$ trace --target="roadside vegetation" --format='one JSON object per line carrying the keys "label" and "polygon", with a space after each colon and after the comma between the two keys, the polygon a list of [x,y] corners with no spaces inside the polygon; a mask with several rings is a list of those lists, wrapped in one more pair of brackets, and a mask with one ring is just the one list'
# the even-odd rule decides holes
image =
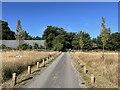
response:
{"label": "roadside vegetation", "polygon": [[[104,57],[104,61],[103,62],[102,56],[102,52],[72,52],[71,54],[73,59],[75,63],[74,63],[76,67],[80,73],[80,75],[82,74],[85,81],[88,86],[88,87],[92,87],[89,82],[90,78],[88,75],[89,74],[94,74],[96,78],[96,82],[94,86],[94,87],[101,88],[117,88],[118,86],[118,72],[119,74],[118,69],[118,52],[105,52],[104,55],[105,53]],[[80,63],[86,66],[88,71],[86,75],[82,72],[83,70],[83,68],[78,67],[81,65],[77,62],[82,62]]]}
{"label": "roadside vegetation", "polygon": [[57,53],[58,52],[50,52],[40,51],[42,52],[34,51],[9,51],[5,52],[1,52],[0,54],[1,58],[0,60],[2,60],[2,80],[3,82],[10,79],[11,77],[12,79],[12,73],[16,72],[17,74],[17,75],[21,73],[25,70],[26,70],[29,65],[32,66],[36,65],[36,63],[37,61],[42,62],[42,59],[46,59],[45,58],[53,55]]}

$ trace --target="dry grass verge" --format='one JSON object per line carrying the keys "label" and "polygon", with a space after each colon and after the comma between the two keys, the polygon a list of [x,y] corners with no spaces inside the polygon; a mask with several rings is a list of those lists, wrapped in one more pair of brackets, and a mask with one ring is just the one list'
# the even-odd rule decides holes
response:
{"label": "dry grass verge", "polygon": [[38,61],[41,62],[43,58],[45,58],[51,55],[53,55],[57,53],[58,52],[47,52],[41,51],[43,52],[33,51],[9,51],[5,52],[1,52],[0,55],[1,60],[0,58],[1,61],[2,59],[2,82],[3,82],[10,79],[12,77],[12,73],[14,73],[14,72],[18,74],[16,75],[18,75],[24,71],[25,70],[26,70],[29,65],[32,66],[36,65],[37,60]]}
{"label": "dry grass verge", "polygon": [[[77,68],[81,74],[82,73],[84,73],[81,70],[79,63],[78,65],[78,61],[79,61],[85,65],[89,71],[88,74],[87,74],[85,75],[83,74],[84,79],[86,79],[87,80],[89,76],[90,75],[87,75],[93,73],[94,73],[97,79],[96,78],[96,82],[95,86],[91,86],[93,87],[104,88],[117,88],[118,82],[118,53],[108,52],[105,53],[105,61],[103,61],[101,55],[102,57],[102,53],[100,52],[74,52],[72,53],[71,53],[75,63],[76,63]],[[89,80],[88,81],[89,83]],[[88,86],[89,88],[89,85]]]}

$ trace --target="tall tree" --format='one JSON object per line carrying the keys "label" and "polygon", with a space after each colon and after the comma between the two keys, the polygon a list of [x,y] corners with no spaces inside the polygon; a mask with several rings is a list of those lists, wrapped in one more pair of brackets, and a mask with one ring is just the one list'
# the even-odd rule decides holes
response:
{"label": "tall tree", "polygon": [[106,28],[105,23],[105,19],[106,18],[102,17],[102,21],[101,25],[102,29],[100,34],[102,43],[103,45],[103,55],[102,56],[104,61],[104,48],[106,44],[106,42],[109,38],[110,30],[110,28]]}
{"label": "tall tree", "polygon": [[81,31],[80,36],[80,42],[79,42],[81,50],[82,50],[84,45],[83,38],[83,34],[82,36],[83,33]]}
{"label": "tall tree", "polygon": [[79,33],[75,33],[74,37],[73,37],[72,41],[71,45],[72,43],[72,49],[78,50],[80,46],[79,43],[79,38],[80,38],[78,34]]}
{"label": "tall tree", "polygon": [[[82,50],[90,50],[92,46],[91,43],[91,39],[89,34],[85,32],[81,31],[80,31],[79,35],[80,37],[78,41],[81,41],[79,43],[81,43]],[[80,39],[81,37],[81,40]]]}
{"label": "tall tree", "polygon": [[15,36],[19,46],[17,47],[20,49],[21,49],[23,44],[24,44],[25,34],[26,33],[22,30],[21,21],[19,20],[18,19],[17,24],[16,32]]}

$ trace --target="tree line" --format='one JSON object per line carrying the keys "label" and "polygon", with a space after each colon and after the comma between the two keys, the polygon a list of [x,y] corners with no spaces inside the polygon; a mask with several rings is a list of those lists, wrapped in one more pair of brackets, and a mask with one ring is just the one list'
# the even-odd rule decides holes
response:
{"label": "tree line", "polygon": [[[59,28],[55,26],[47,26],[47,27],[44,32],[43,37],[45,41],[44,43],[46,48],[48,49],[59,50],[66,50],[71,49],[78,50],[82,49],[83,50],[88,50],[86,51],[90,50],[99,49],[103,49],[102,38],[101,40],[101,35],[97,36],[97,38],[91,38],[89,34],[87,32],[81,31],[77,33],[71,32],[66,32],[63,28]],[[116,33],[110,33],[108,37],[108,38],[105,43],[106,43],[104,47],[106,51],[107,50],[116,50],[120,49],[120,41],[119,43],[120,39],[120,33],[118,32],[114,32]]]}
{"label": "tree line", "polygon": [[104,50],[107,50],[116,51],[120,50],[120,34],[119,32],[111,33],[111,32],[110,28],[107,28],[105,24],[105,19],[106,18],[102,17],[101,27],[100,34],[95,38],[91,38],[89,34],[89,33],[83,31],[77,32],[68,32],[66,31],[62,28],[61,28],[54,26],[47,26],[47,27],[44,32],[43,37],[44,41],[45,40],[44,44],[46,48],[47,49],[60,51],[73,50],[81,50],[85,51],[94,50],[103,50],[103,58],[104,56]]}
{"label": "tree line", "polygon": [[[24,40],[45,40],[44,44],[44,48],[50,50],[64,51],[69,50],[81,50],[85,51],[94,50],[99,50],[99,49],[104,51],[104,49],[107,50],[111,50],[113,51],[120,50],[120,34],[119,32],[111,33],[111,32],[110,28],[107,28],[105,24],[105,19],[106,18],[102,17],[101,27],[100,34],[95,38],[91,38],[89,34],[89,33],[83,31],[75,32],[69,32],[65,31],[65,29],[60,27],[54,26],[47,26],[47,28],[45,29],[43,34],[42,37],[37,36],[35,37],[31,36],[27,31],[23,31],[24,36]],[[5,40],[16,40],[15,33],[16,32],[10,31],[12,30],[8,27],[8,23],[4,21],[0,21],[1,25],[0,25],[2,28],[2,39]],[[24,44],[25,48],[26,48],[27,45]],[[37,47],[37,45],[34,46]],[[31,48],[31,47],[32,46],[28,47]]]}

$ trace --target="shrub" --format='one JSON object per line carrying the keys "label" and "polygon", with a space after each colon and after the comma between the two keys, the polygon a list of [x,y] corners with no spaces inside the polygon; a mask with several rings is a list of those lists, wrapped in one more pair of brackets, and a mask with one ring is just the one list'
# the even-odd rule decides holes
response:
{"label": "shrub", "polygon": [[34,43],[34,47],[33,45],[34,49],[39,49],[39,45],[36,43]]}

